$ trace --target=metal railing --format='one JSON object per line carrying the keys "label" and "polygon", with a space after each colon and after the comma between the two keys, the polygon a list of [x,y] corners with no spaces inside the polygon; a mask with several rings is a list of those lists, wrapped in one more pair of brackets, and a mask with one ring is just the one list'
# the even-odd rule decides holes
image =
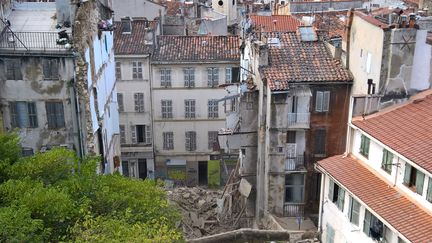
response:
{"label": "metal railing", "polygon": [[64,45],[57,45],[58,33],[56,32],[13,32],[7,29],[0,37],[0,49],[26,50],[36,50],[40,51],[53,50],[67,50]]}
{"label": "metal railing", "polygon": [[310,120],[310,113],[288,113],[288,127],[307,128],[309,128]]}
{"label": "metal railing", "polygon": [[288,171],[298,171],[305,168],[304,161],[304,156],[300,155],[295,156],[297,157],[292,157],[286,158],[285,163],[285,170]]}
{"label": "metal railing", "polygon": [[304,217],[305,213],[305,203],[285,203],[283,208],[283,212],[285,217]]}

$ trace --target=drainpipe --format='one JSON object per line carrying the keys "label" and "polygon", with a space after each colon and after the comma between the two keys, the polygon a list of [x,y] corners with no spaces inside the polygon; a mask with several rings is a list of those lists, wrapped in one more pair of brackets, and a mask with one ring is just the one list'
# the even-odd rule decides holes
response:
{"label": "drainpipe", "polygon": [[351,34],[351,30],[354,14],[354,10],[355,9],[351,8],[348,13],[349,15],[347,25],[347,42],[346,59],[346,67],[349,69],[350,50],[351,41],[350,40]]}
{"label": "drainpipe", "polygon": [[[149,66],[148,64],[149,75],[150,95],[150,113],[151,125],[152,147],[153,167],[153,179],[156,179],[156,165],[155,146],[155,135],[154,137],[155,132],[154,128],[153,109],[153,99],[152,74],[151,59],[152,55],[151,52],[148,56],[148,60]],[[155,47],[156,45],[157,39],[156,37],[156,41],[154,43]],[[154,36],[156,34],[155,32]]]}

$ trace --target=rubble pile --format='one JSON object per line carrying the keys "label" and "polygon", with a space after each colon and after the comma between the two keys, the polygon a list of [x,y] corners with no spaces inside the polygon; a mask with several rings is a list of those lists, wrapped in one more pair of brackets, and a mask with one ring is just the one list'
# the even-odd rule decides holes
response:
{"label": "rubble pile", "polygon": [[220,222],[218,215],[218,200],[222,195],[222,191],[216,190],[205,189],[197,187],[188,188],[186,187],[179,187],[170,190],[167,192],[169,200],[177,204],[181,210],[183,215],[181,225],[186,239],[192,239],[215,234],[231,230],[234,228],[233,223],[229,224],[226,222]]}

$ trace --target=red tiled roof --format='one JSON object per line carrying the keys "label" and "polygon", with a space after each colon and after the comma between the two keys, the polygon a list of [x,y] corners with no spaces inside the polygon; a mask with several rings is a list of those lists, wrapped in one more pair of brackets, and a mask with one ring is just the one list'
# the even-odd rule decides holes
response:
{"label": "red tiled roof", "polygon": [[240,54],[239,50],[240,44],[240,40],[238,36],[158,36],[158,47],[155,52],[153,60],[157,62],[178,62],[182,61],[201,62],[228,61],[240,61]]}
{"label": "red tiled roof", "polygon": [[367,22],[378,27],[386,30],[389,29],[389,25],[385,23],[384,23],[372,16],[359,11],[355,11],[354,14]]}
{"label": "red tiled roof", "polygon": [[[116,28],[114,34],[114,48],[115,54],[148,54],[152,51],[153,45],[146,45],[145,42],[146,29],[145,20],[131,20],[132,26],[132,30],[130,34],[123,34],[121,22],[115,22]],[[158,21],[148,21],[150,30],[157,28]]]}
{"label": "red tiled roof", "polygon": [[337,155],[318,162],[318,165],[324,170],[323,172],[330,175],[339,182],[342,186],[346,188],[403,235],[412,242],[430,242],[432,238],[432,215],[411,201],[383,180],[378,177],[360,162],[351,157],[347,157],[343,158],[342,155]]}
{"label": "red tiled roof", "polygon": [[261,26],[262,27],[264,32],[294,32],[297,30],[298,26],[301,26],[301,22],[297,19],[294,17],[290,15],[276,15],[268,16],[254,15],[249,16],[256,27],[259,31]]}
{"label": "red tiled roof", "polygon": [[272,90],[284,90],[288,89],[289,83],[316,82],[352,82],[353,78],[349,71],[343,65],[340,61],[333,58],[327,49],[323,41],[310,41],[306,42],[301,40],[300,36],[296,33],[291,32],[289,33],[279,34],[280,46],[269,46],[269,66],[261,68],[261,73],[267,80]]}
{"label": "red tiled roof", "polygon": [[411,98],[411,102],[391,110],[385,110],[369,116],[366,116],[364,120],[360,118],[353,119],[353,124],[370,135],[412,161],[432,174],[432,88]]}

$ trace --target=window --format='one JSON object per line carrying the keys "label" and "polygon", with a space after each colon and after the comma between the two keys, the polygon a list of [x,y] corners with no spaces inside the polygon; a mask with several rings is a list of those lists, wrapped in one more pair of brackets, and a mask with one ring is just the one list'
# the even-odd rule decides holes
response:
{"label": "window", "polygon": [[327,225],[327,230],[326,239],[326,243],[334,243],[335,241],[334,242],[335,235],[335,231],[328,223]]}
{"label": "window", "polygon": [[37,117],[36,104],[33,102],[11,102],[10,105],[11,123],[12,127],[17,128],[34,128],[38,126]]}
{"label": "window", "polygon": [[387,172],[387,173],[391,174],[392,171],[393,155],[392,153],[385,149],[383,151],[383,155],[381,168]]}
{"label": "window", "polygon": [[120,112],[124,112],[124,108],[123,95],[122,93],[117,93],[118,110]]}
{"label": "window", "polygon": [[294,174],[289,174],[285,175],[285,202],[288,203],[303,203],[304,201],[304,178],[305,174],[293,173]]}
{"label": "window", "polygon": [[142,67],[142,62],[132,62],[132,75],[133,79],[141,79],[143,78]]}
{"label": "window", "polygon": [[44,79],[53,80],[59,79],[59,73],[58,60],[56,59],[43,59],[43,63],[42,61],[43,67],[43,71]]}
{"label": "window", "polygon": [[145,126],[143,125],[136,125],[135,128],[136,126],[137,142],[138,143],[144,143],[145,141]]}
{"label": "window", "polygon": [[64,114],[63,104],[60,100],[59,102],[46,102],[46,110],[48,122],[48,128],[53,129],[61,128],[65,127]]}
{"label": "window", "polygon": [[140,112],[140,113],[144,112],[144,94],[142,93],[135,93],[134,96],[135,112]]}
{"label": "window", "polygon": [[151,130],[150,126],[144,125],[132,125],[131,128],[132,143],[134,144],[138,143],[151,144],[152,140],[151,135]]}
{"label": "window", "polygon": [[185,118],[195,118],[195,100],[189,99],[191,100],[185,100]]}
{"label": "window", "polygon": [[161,69],[159,70],[160,72],[161,86],[164,87],[171,87],[171,70],[169,69]]}
{"label": "window", "polygon": [[122,144],[126,144],[126,135],[125,126],[123,125],[119,125],[120,135],[120,143]]}
{"label": "window", "polygon": [[183,69],[184,77],[184,86],[187,87],[195,87],[195,74],[194,76],[195,71],[194,68],[185,68]]}
{"label": "window", "polygon": [[361,154],[367,158],[368,158],[369,152],[370,143],[370,139],[364,135],[361,135],[361,139],[360,152],[359,150],[360,154]]}
{"label": "window", "polygon": [[319,129],[315,131],[315,155],[325,155],[326,153],[326,130],[324,129]]}
{"label": "window", "polygon": [[128,161],[122,161],[122,172],[123,176],[129,177],[129,165]]}
{"label": "window", "polygon": [[174,149],[173,132],[163,132],[163,149],[166,150],[172,150]]}
{"label": "window", "polygon": [[9,80],[22,80],[22,75],[20,67],[20,63],[19,60],[6,60],[6,79]]}
{"label": "window", "polygon": [[218,132],[216,131],[209,131],[208,134],[208,149],[213,150],[214,150],[214,145],[218,143]]}
{"label": "window", "polygon": [[329,110],[330,92],[331,91],[318,91],[316,92],[315,103],[316,101],[315,107],[315,111],[318,112],[328,112]]}
{"label": "window", "polygon": [[423,194],[424,179],[425,175],[421,172],[407,163],[405,165],[405,171],[403,183],[413,191],[421,195]]}
{"label": "window", "polygon": [[131,23],[131,19],[129,18],[122,18],[121,21],[122,32],[123,34],[126,33],[131,33],[132,26]]}
{"label": "window", "polygon": [[432,178],[429,178],[428,183],[427,195],[426,196],[427,201],[431,202],[432,204]]}
{"label": "window", "polygon": [[209,87],[213,87],[218,86],[219,80],[219,68],[207,68],[208,78],[208,85]]}
{"label": "window", "polygon": [[349,200],[350,198],[349,205],[349,210],[348,210],[350,222],[358,226],[359,224],[359,223],[360,203],[352,197],[350,195]]}
{"label": "window", "polygon": [[332,180],[330,180],[329,187],[329,191],[328,198],[334,203],[335,203],[340,210],[343,211],[345,195],[345,190],[342,188]]}
{"label": "window", "polygon": [[185,147],[186,151],[195,151],[196,149],[196,132],[194,131],[189,131],[185,133]]}
{"label": "window", "polygon": [[218,101],[214,99],[210,100],[208,100],[208,118],[218,118]]}
{"label": "window", "polygon": [[231,100],[230,98],[230,110],[232,111],[236,111],[236,107],[237,99],[236,98],[232,98]]}
{"label": "window", "polygon": [[172,100],[162,100],[161,102],[162,118],[171,118],[173,117],[172,110]]}
{"label": "window", "polygon": [[131,137],[131,142],[132,144],[136,144],[137,142],[137,134],[135,125],[131,125],[130,127]]}
{"label": "window", "polygon": [[226,83],[232,83],[232,69],[231,67],[227,67],[226,69],[225,67],[225,79]]}
{"label": "window", "polygon": [[21,155],[22,157],[26,157],[34,155],[34,152],[32,148],[22,148]]}
{"label": "window", "polygon": [[287,143],[296,143],[296,131],[288,131],[287,134]]}
{"label": "window", "polygon": [[115,75],[117,80],[121,80],[121,64],[120,62],[116,62],[115,71],[116,72]]}
{"label": "window", "polygon": [[363,232],[368,236],[375,240],[380,241],[380,238],[382,238],[383,232],[383,225],[381,221],[380,221],[366,209],[365,210],[365,214],[363,226]]}

